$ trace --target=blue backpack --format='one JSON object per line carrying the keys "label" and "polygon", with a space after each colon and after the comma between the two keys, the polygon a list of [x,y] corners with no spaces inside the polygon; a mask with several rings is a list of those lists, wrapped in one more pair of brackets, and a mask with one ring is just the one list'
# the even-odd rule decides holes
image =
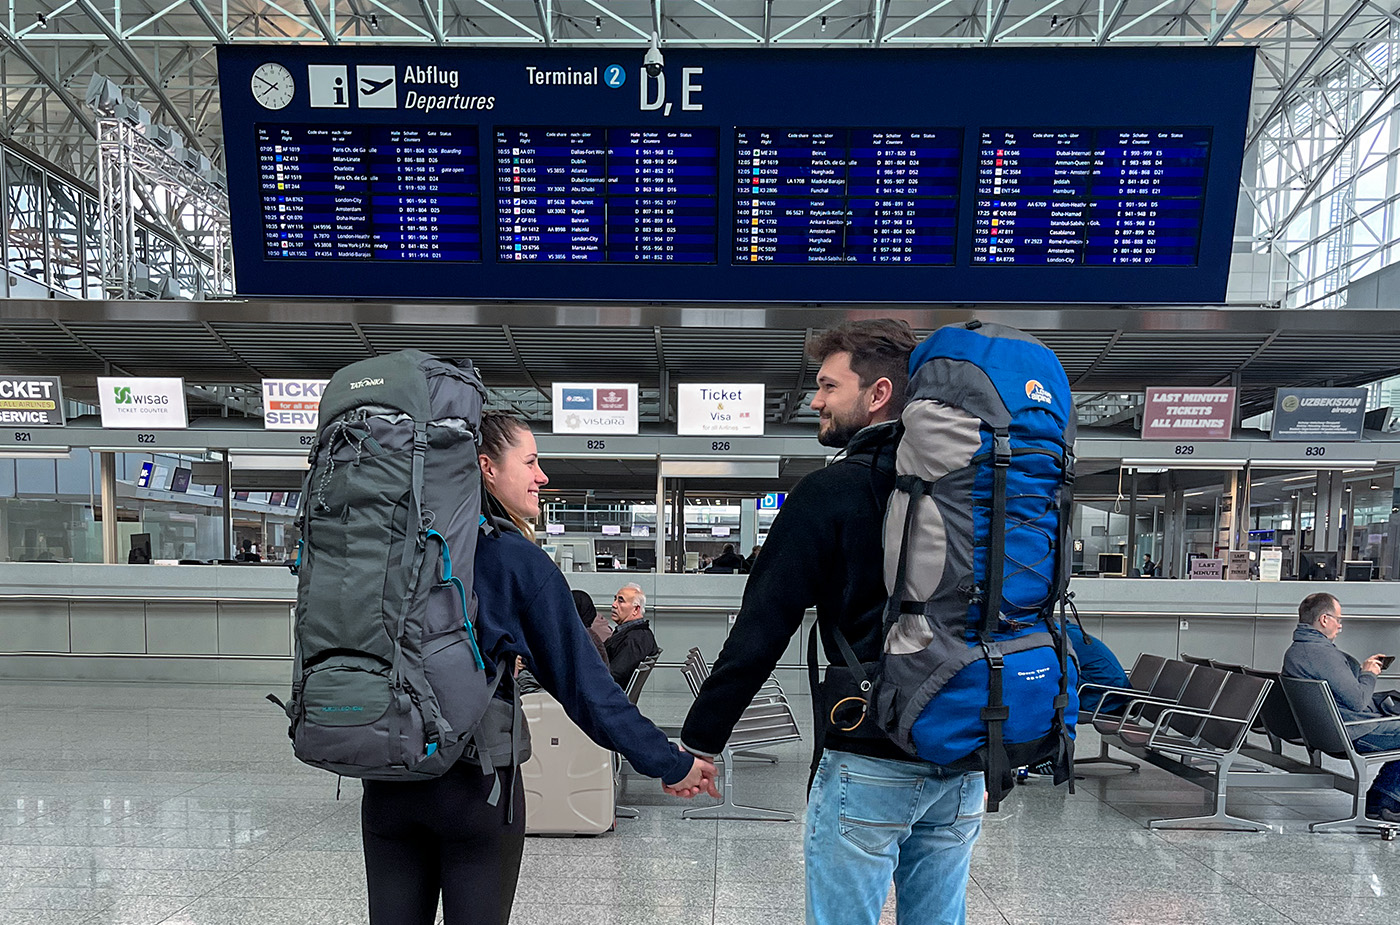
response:
{"label": "blue backpack", "polygon": [[1013,785],[1014,768],[1051,761],[1056,784],[1072,779],[1072,742],[1077,714],[1077,667],[1063,628],[1070,563],[1069,546],[1075,417],[1067,375],[1054,353],[1034,337],[1003,325],[976,322],[939,328],[914,351],[896,461],[896,486],[890,498],[885,527],[885,578],[890,597],[884,620],[884,645],[874,697],[874,717],[881,729],[910,754],[948,768],[986,771],[990,810]]}

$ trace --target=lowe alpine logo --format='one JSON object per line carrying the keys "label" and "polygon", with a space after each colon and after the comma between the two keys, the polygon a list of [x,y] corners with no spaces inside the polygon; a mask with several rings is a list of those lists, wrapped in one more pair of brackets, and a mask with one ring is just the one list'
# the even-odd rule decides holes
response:
{"label": "lowe alpine logo", "polygon": [[1050,392],[1044,388],[1039,381],[1033,379],[1028,381],[1025,386],[1025,390],[1027,397],[1034,401],[1046,404],[1053,404],[1053,398]]}
{"label": "lowe alpine logo", "polygon": [[366,378],[349,384],[349,389],[354,390],[365,387],[383,385],[386,381],[382,378]]}

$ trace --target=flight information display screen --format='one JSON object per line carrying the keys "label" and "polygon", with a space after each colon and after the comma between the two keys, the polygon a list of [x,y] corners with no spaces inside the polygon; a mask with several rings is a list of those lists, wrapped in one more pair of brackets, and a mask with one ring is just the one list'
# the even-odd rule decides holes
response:
{"label": "flight information display screen", "polygon": [[1211,304],[1224,301],[1229,274],[1256,54],[1249,48],[715,48],[663,44],[660,63],[639,47],[487,47],[346,43],[327,45],[217,45],[235,277],[240,296],[573,303],[836,304],[901,303]]}
{"label": "flight information display screen", "polygon": [[468,126],[259,125],[255,126],[264,252],[267,259],[481,261],[481,207],[476,127]]}
{"label": "flight information display screen", "polygon": [[836,263],[949,265],[954,264],[962,156],[962,129],[797,129],[741,128],[736,131],[734,172],[734,263],[739,264],[824,264]]}
{"label": "flight information display screen", "polygon": [[1195,266],[1198,259],[1211,139],[1209,127],[1167,129],[1081,128],[985,129],[980,132],[972,261],[973,265]]}
{"label": "flight information display screen", "polygon": [[499,259],[510,261],[715,264],[718,235],[717,210],[718,129],[685,129],[506,127],[495,129],[495,185]]}

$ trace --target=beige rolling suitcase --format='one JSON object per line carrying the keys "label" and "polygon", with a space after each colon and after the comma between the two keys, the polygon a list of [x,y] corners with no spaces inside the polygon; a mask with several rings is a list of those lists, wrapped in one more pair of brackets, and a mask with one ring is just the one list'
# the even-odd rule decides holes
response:
{"label": "beige rolling suitcase", "polygon": [[612,753],[592,741],[570,720],[557,700],[541,691],[521,695],[521,703],[530,734],[532,756],[520,769],[526,797],[526,833],[536,835],[595,835],[612,829],[615,821],[615,801]]}

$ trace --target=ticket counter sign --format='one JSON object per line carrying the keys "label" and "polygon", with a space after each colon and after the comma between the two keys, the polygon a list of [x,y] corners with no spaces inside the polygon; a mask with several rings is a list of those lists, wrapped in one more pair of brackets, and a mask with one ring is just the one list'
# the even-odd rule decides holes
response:
{"label": "ticket counter sign", "polygon": [[1195,389],[1175,387],[1167,388],[1150,388],[1146,389],[1142,423],[1142,438],[1175,441],[1228,440],[1231,436],[1236,399],[1236,389],[1232,387]]}
{"label": "ticket counter sign", "polygon": [[765,385],[760,384],[679,384],[677,396],[677,434],[684,436],[743,435],[761,436],[764,432]]}
{"label": "ticket counter sign", "polygon": [[567,383],[555,382],[552,387],[553,433],[584,435],[636,435],[639,429],[638,388],[637,383]]}
{"label": "ticket counter sign", "polygon": [[35,427],[51,426],[62,427],[65,423],[60,379],[56,377],[29,376],[25,377],[0,377],[0,425]]}
{"label": "ticket counter sign", "polygon": [[288,379],[262,379],[262,388],[264,411],[264,428],[268,430],[316,431],[318,425],[320,399],[328,380]]}
{"label": "ticket counter sign", "polygon": [[183,378],[97,377],[102,427],[116,429],[185,429],[188,424]]}
{"label": "ticket counter sign", "polygon": [[1276,389],[1271,438],[1276,441],[1300,441],[1313,442],[1336,441],[1355,441],[1360,439],[1364,424],[1367,391],[1360,388],[1316,388],[1312,389]]}
{"label": "ticket counter sign", "polygon": [[1188,577],[1193,580],[1221,580],[1224,572],[1225,560],[1218,558],[1202,558],[1198,557],[1191,559]]}

